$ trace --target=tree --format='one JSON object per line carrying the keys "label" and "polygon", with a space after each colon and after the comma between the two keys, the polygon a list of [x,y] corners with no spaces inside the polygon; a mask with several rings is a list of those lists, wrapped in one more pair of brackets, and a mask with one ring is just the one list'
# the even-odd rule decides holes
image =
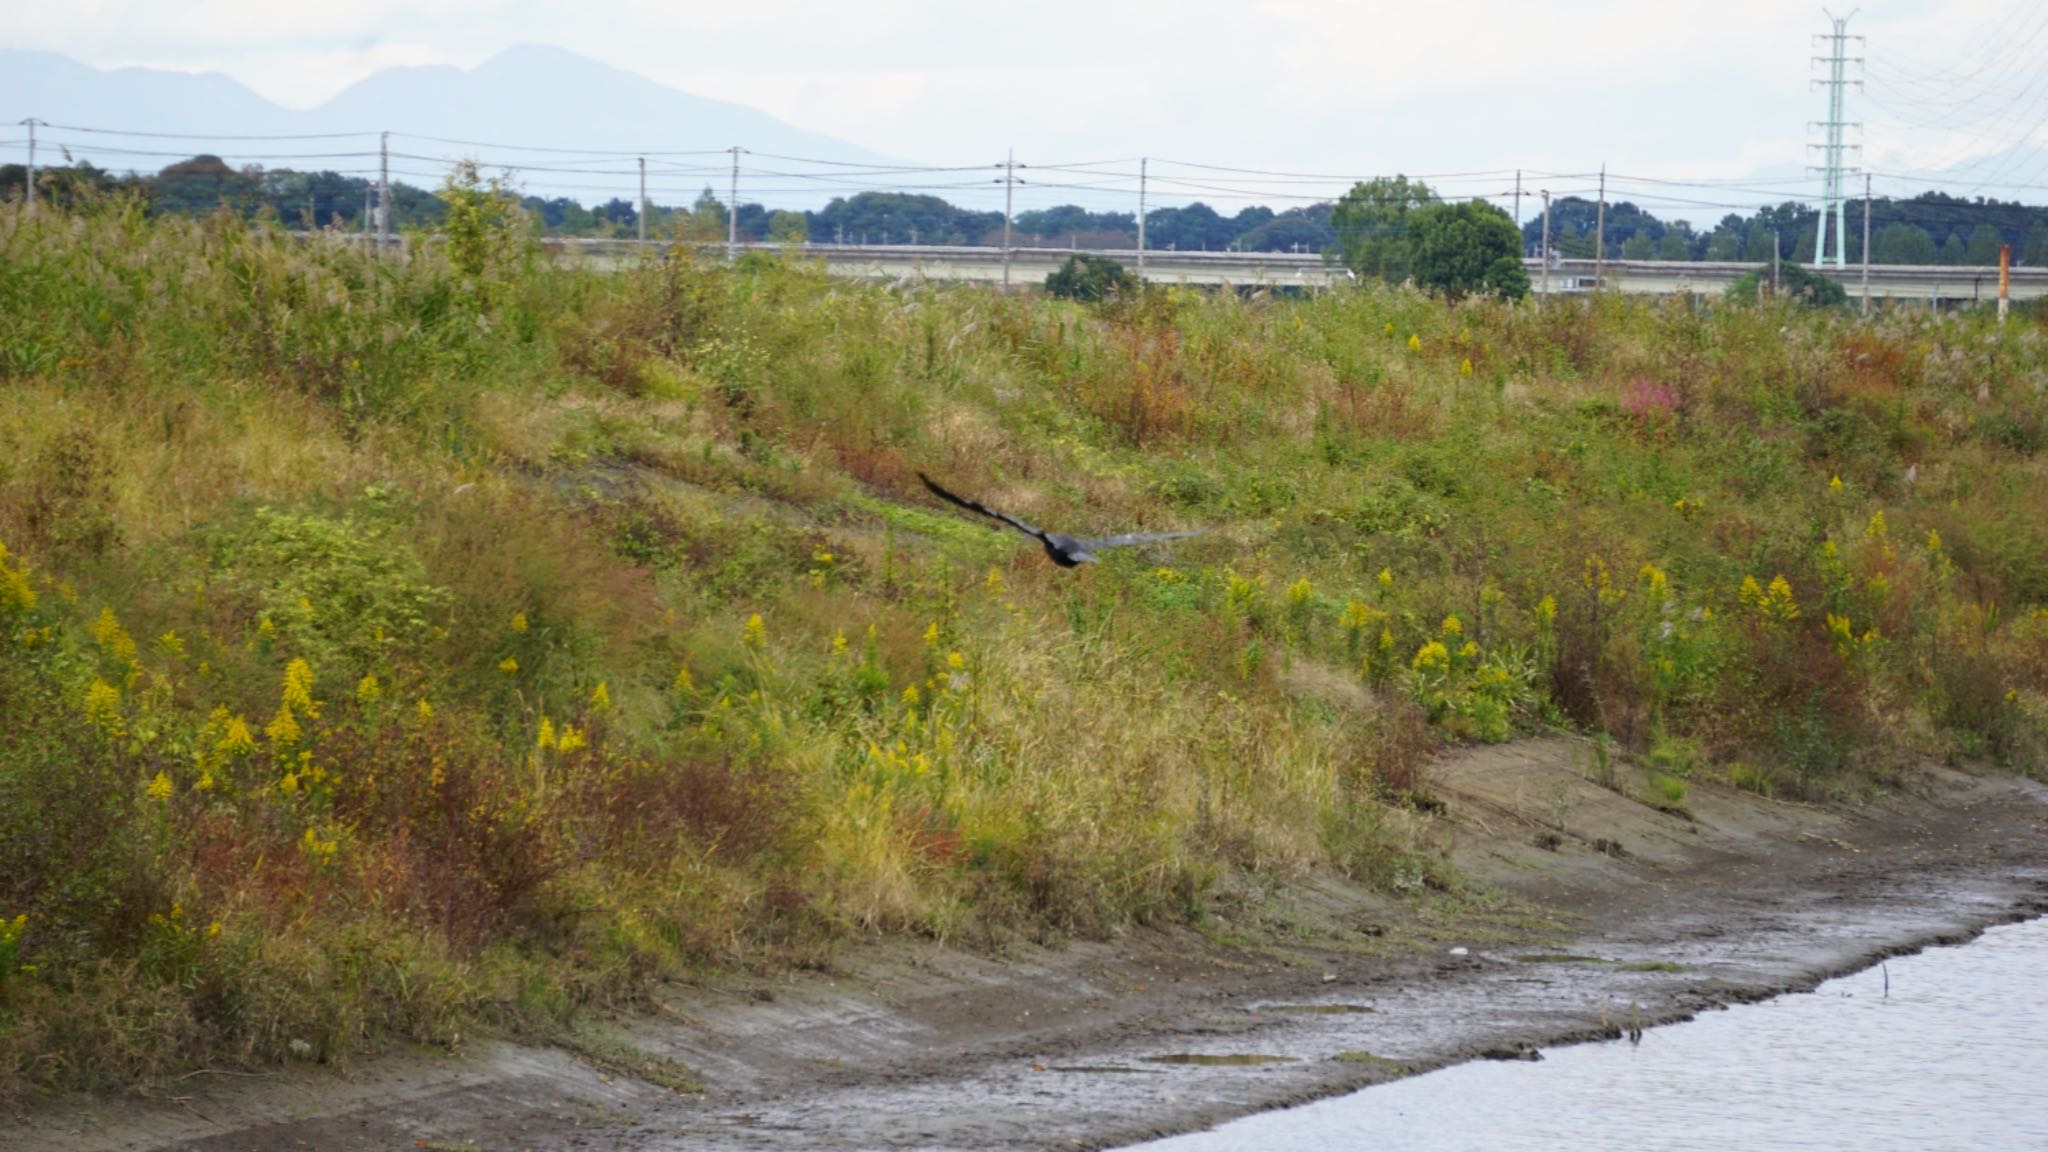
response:
{"label": "tree", "polygon": [[770,240],[782,244],[803,244],[809,242],[808,219],[804,213],[797,211],[779,210],[770,214],[768,235]]}
{"label": "tree", "polygon": [[1657,259],[1669,261],[1685,261],[1693,259],[1692,249],[1688,241],[1688,237],[1675,229],[1666,232],[1658,247]]}
{"label": "tree", "polygon": [[1891,265],[1928,265],[1936,262],[1937,252],[1934,240],[1924,229],[1912,224],[1901,222],[1884,225],[1874,234],[1872,244],[1872,263]]}
{"label": "tree", "polygon": [[[1846,306],[1848,298],[1846,290],[1837,280],[1812,271],[1803,265],[1787,262],[1777,270],[1780,294],[1803,304],[1820,307]],[[1752,301],[1757,298],[1760,283],[1768,283],[1772,276],[1772,269],[1760,268],[1747,273],[1730,284],[1725,291],[1725,298],[1734,301]]]}
{"label": "tree", "polygon": [[1624,242],[1621,248],[1621,257],[1626,260],[1650,260],[1656,257],[1656,244],[1651,238],[1647,231],[1637,231]]}
{"label": "tree", "polygon": [[1406,219],[1412,274],[1417,284],[1455,298],[1475,293],[1497,293],[1514,299],[1528,294],[1529,278],[1521,263],[1521,235],[1510,216],[1503,210],[1479,199],[1460,204],[1435,203],[1413,210]]}
{"label": "tree", "polygon": [[1135,293],[1139,288],[1139,280],[1115,260],[1087,254],[1075,254],[1046,278],[1046,291],[1057,298],[1094,302]]}
{"label": "tree", "polygon": [[449,261],[465,279],[479,307],[487,305],[492,282],[508,260],[519,252],[525,217],[517,197],[502,176],[483,177],[475,159],[459,160],[446,177],[438,194],[448,209],[442,228]]}
{"label": "tree", "polygon": [[2023,252],[2023,262],[2031,266],[2048,266],[2048,224],[2036,219],[2029,227],[2026,233]]}
{"label": "tree", "polygon": [[[1374,276],[1395,284],[1408,279],[1412,273],[1410,215],[1436,199],[1426,184],[1399,176],[1359,183],[1341,197],[1330,216],[1341,261],[1358,276]],[[1518,255],[1521,245],[1513,245]]]}
{"label": "tree", "polygon": [[1966,262],[1973,265],[1995,265],[1998,261],[1999,250],[2005,241],[1997,228],[1987,223],[1979,223],[1968,236],[1966,248]]}

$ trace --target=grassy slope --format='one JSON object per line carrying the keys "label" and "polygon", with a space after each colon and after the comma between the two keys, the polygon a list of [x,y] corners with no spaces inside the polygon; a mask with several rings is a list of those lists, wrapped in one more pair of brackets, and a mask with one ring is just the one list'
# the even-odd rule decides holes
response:
{"label": "grassy slope", "polygon": [[[799,962],[858,932],[1076,931],[1195,914],[1218,875],[1331,869],[1400,887],[1437,874],[1406,805],[1430,743],[1566,724],[1609,733],[1663,766],[1659,802],[1682,803],[1688,775],[1725,772],[1750,788],[1841,798],[1892,784],[1925,755],[1987,756],[2038,770],[2048,714],[2048,500],[2042,327],[1970,317],[1849,317],[1676,301],[1452,305],[1386,290],[1284,302],[1168,292],[1107,312],[968,288],[852,286],[771,261],[583,273],[498,252],[480,276],[431,255],[384,266],[226,222],[147,221],[113,207],[71,220],[0,213],[0,1096],[41,1085],[126,1083],[200,1060],[259,1062],[490,1027],[546,1029],[692,965]],[[1209,524],[1211,536],[1062,573],[1022,539],[968,522],[922,495],[915,468],[1039,522],[1082,533]]]}

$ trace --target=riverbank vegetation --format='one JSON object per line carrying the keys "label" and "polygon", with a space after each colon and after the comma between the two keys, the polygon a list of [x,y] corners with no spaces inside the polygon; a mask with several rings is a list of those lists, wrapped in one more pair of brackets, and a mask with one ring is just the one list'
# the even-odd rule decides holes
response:
{"label": "riverbank vegetation", "polygon": [[[1907,785],[1927,757],[2040,768],[2048,731],[2048,355],[2038,318],[1846,312],[1696,300],[1443,301],[1377,285],[1298,300],[1160,289],[1095,305],[926,283],[850,284],[782,259],[663,260],[610,272],[548,263],[487,212],[450,242],[390,263],[232,218],[151,218],[130,204],[86,202],[67,214],[0,208],[0,1085],[0,1096],[62,1086],[122,1086],[186,1068],[339,1058],[400,1038],[451,1045],[479,1030],[540,1031],[707,966],[818,964],[838,941],[882,931],[981,941],[1196,917],[1220,879],[1338,873],[1406,895],[1449,882],[1426,836],[1430,746],[1560,728],[1602,734],[1657,768],[1665,803],[1703,780],[1839,803]],[[1032,543],[932,501],[914,473],[1077,535],[1207,526],[1210,534],[1058,571]]]}

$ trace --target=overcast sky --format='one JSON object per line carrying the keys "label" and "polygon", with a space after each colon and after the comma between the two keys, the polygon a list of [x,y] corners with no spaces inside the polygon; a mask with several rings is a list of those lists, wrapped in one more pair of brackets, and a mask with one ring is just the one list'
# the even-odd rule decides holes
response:
{"label": "overcast sky", "polygon": [[[565,48],[689,91],[752,105],[797,125],[909,160],[984,161],[1014,145],[1020,161],[1060,162],[1144,155],[1259,169],[1430,174],[1520,168],[1551,173],[1611,171],[1688,180],[1801,174],[1826,104],[1810,60],[1828,23],[1819,6],[1780,0],[1452,0],[1431,4],[1385,0],[873,0],[853,2],[650,0],[359,0],[311,7],[264,0],[0,0],[12,46],[59,51],[91,65],[222,71],[285,106],[312,107],[373,70],[406,63],[472,66],[509,45],[532,42]],[[2048,101],[2048,5],[2036,0],[1865,0],[1850,26],[1874,64],[1870,91],[1850,93],[1850,118],[1865,121],[1868,165],[1882,172],[1936,169],[2037,136]]]}

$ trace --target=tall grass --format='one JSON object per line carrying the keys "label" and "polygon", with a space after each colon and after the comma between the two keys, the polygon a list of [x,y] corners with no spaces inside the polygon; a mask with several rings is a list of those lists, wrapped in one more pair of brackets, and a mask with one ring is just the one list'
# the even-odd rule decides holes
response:
{"label": "tall grass", "polygon": [[[1336,871],[1401,891],[1432,875],[1414,797],[1432,745],[1571,725],[1771,793],[1844,798],[1903,783],[1926,757],[1980,757],[2038,771],[2048,738],[2048,486],[2042,482],[2044,356],[2039,322],[1895,313],[1866,323],[1836,314],[1603,298],[1541,309],[1377,289],[1283,301],[1164,289],[1098,308],[928,284],[856,285],[760,256],[727,268],[676,257],[611,271],[547,263],[502,246],[458,269],[432,249],[396,262],[226,219],[153,221],[117,203],[69,215],[0,213],[0,1093],[134,1082],[194,1063],[342,1056],[400,1038],[447,1042],[476,1027],[541,1030],[700,966],[801,963],[866,932],[1057,935],[1196,916],[1221,877]],[[1071,572],[923,497],[917,469],[1033,520],[1078,532],[1208,525],[1212,535]]]}

